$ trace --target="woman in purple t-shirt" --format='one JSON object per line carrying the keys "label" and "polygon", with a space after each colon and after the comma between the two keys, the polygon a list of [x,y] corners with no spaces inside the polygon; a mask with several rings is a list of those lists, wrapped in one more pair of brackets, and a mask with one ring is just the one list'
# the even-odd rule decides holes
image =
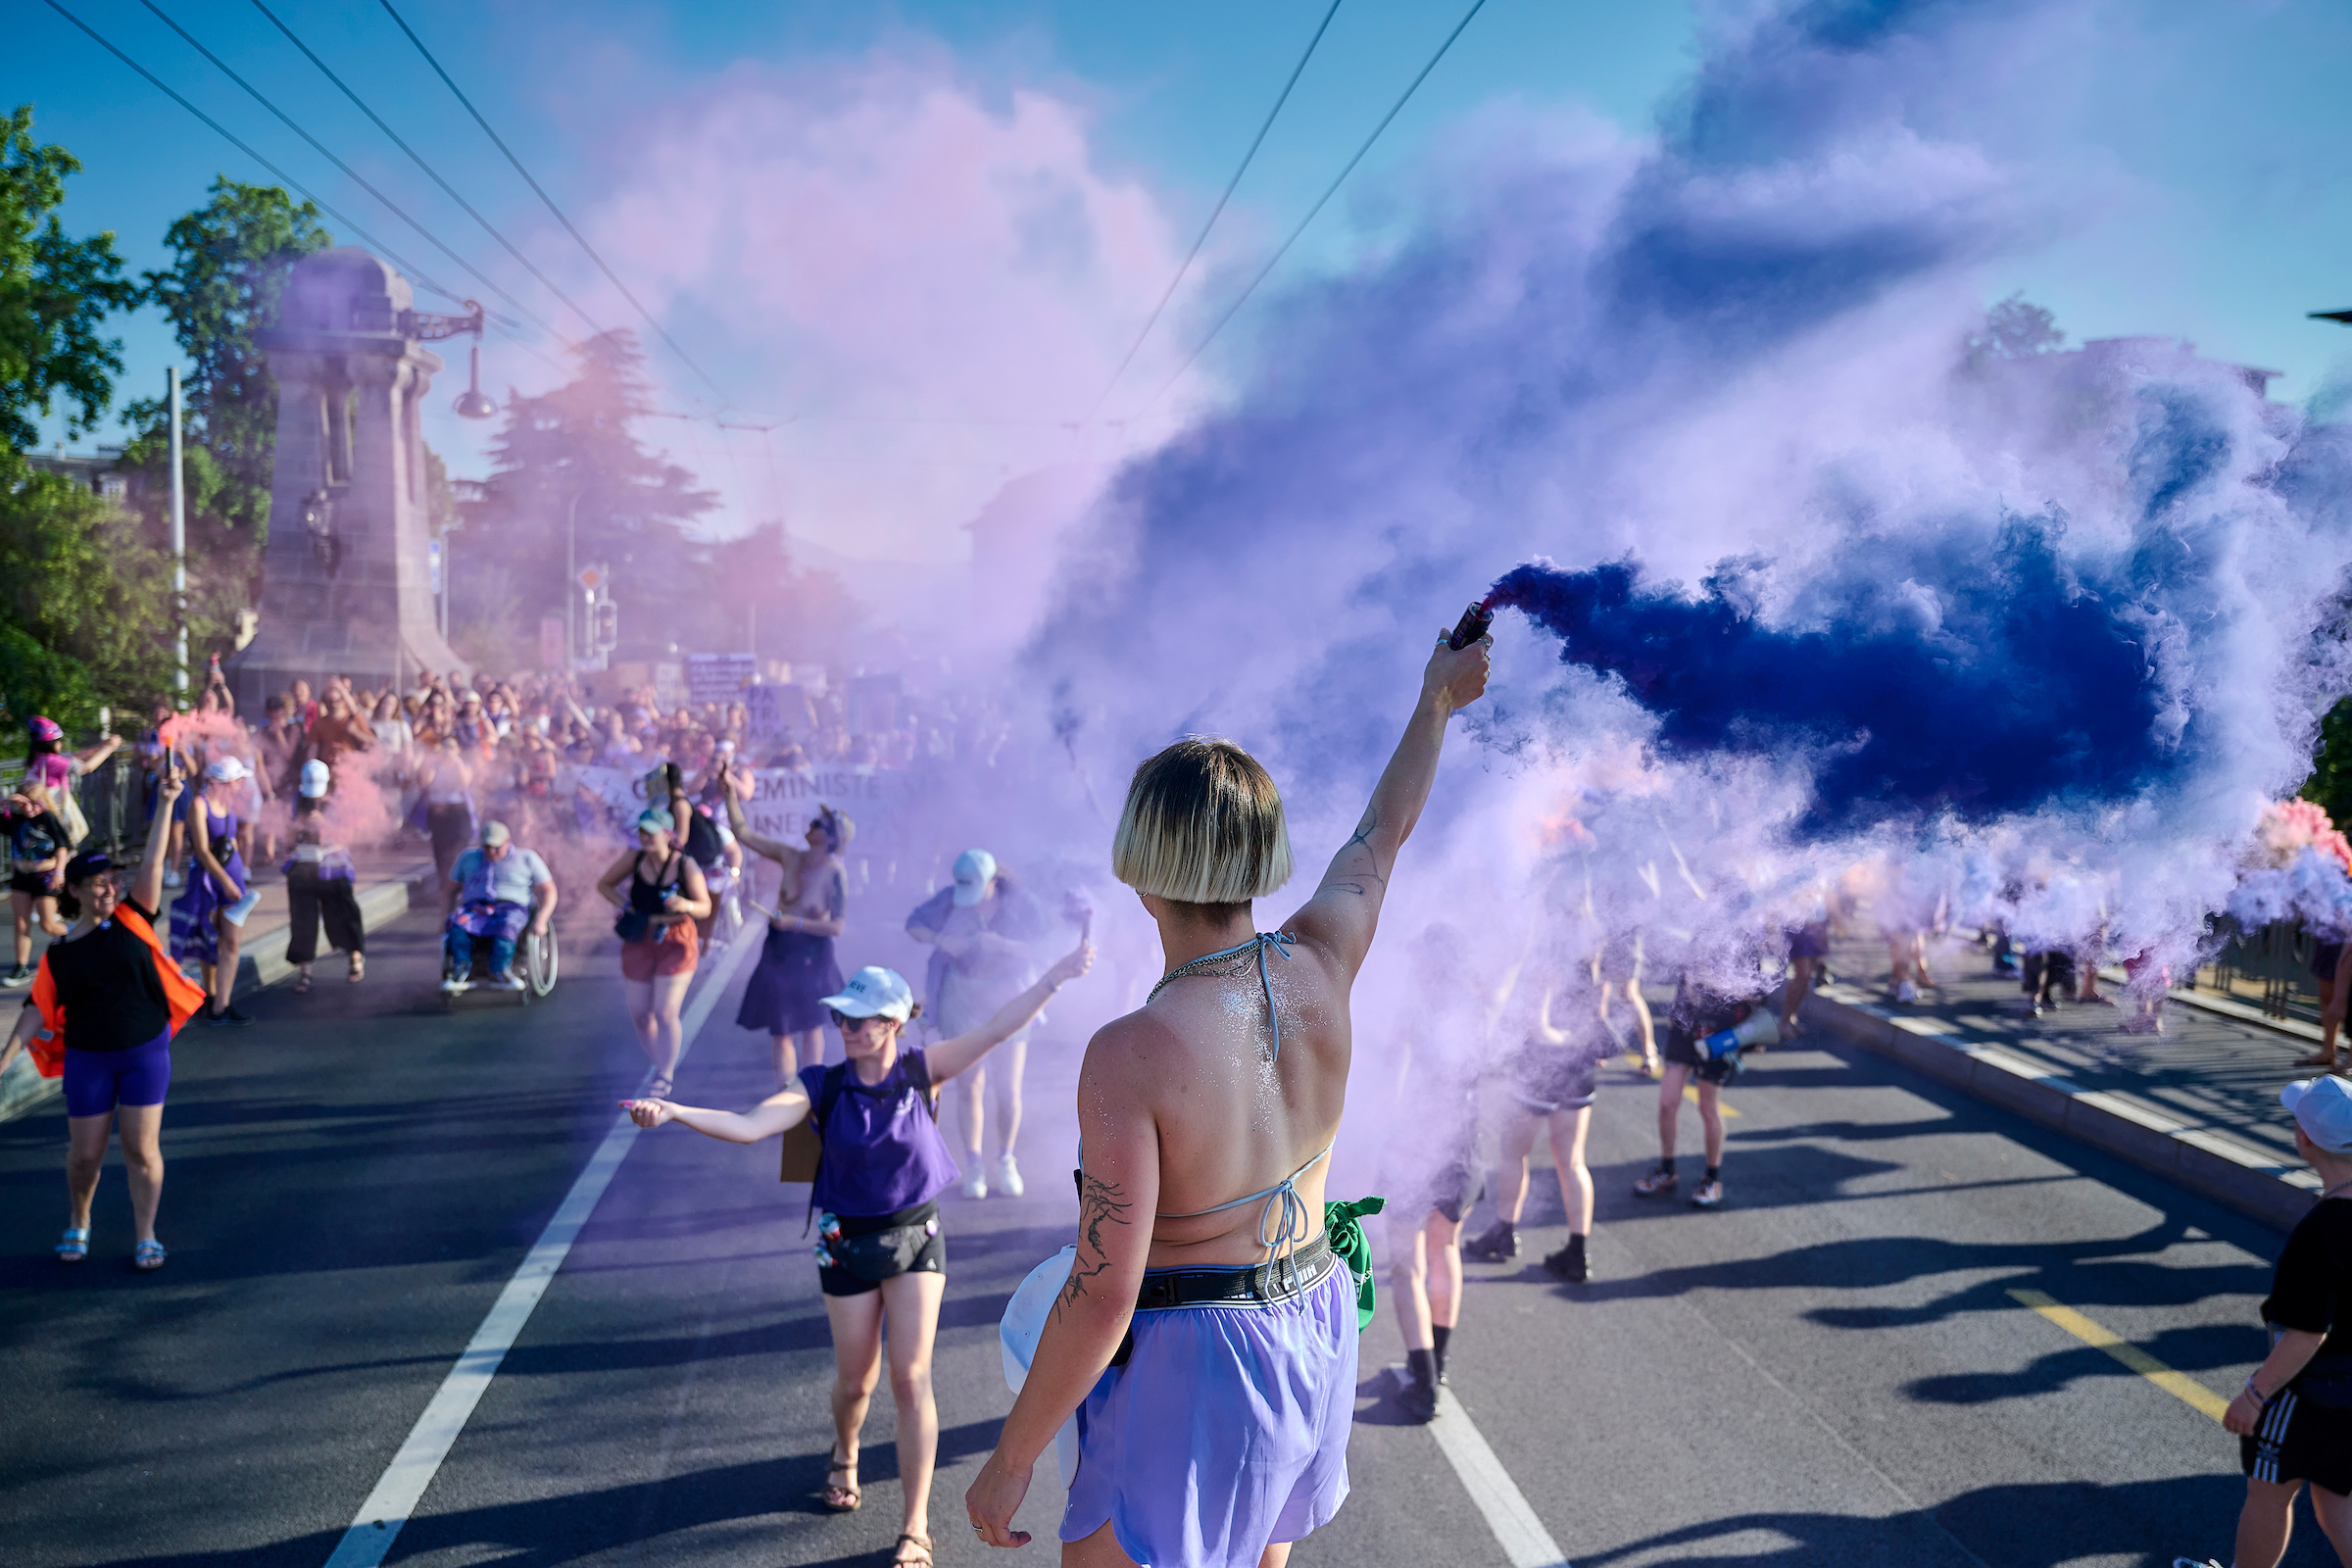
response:
{"label": "woman in purple t-shirt", "polygon": [[691,1107],[657,1099],[624,1102],[638,1126],[652,1128],[672,1120],[722,1141],[748,1144],[782,1135],[815,1113],[823,1150],[811,1197],[819,1213],[818,1275],[838,1362],[831,1405],[837,1434],[825,1488],[825,1505],[843,1513],[860,1506],[857,1473],[860,1431],[878,1378],[884,1314],[895,1326],[889,1344],[906,1516],[893,1562],[928,1565],[927,1502],[939,1429],[929,1368],[944,1282],[944,1247],[936,1199],[961,1176],[936,1122],[936,1092],[1034,1019],[1060,986],[1091,968],[1094,948],[1084,942],[980,1026],[924,1050],[900,1048],[900,1033],[920,1010],[906,980],[892,969],[870,966],[858,971],[841,993],[823,1000],[846,1050],[846,1063],[804,1067],[795,1083],[743,1114]]}

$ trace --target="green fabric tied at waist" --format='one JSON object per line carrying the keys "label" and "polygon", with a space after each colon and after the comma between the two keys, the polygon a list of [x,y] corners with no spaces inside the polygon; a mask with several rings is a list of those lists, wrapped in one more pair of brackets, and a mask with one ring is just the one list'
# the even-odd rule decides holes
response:
{"label": "green fabric tied at waist", "polygon": [[1375,1313],[1375,1282],[1370,1246],[1360,1223],[1361,1217],[1383,1211],[1385,1199],[1376,1195],[1353,1200],[1330,1200],[1325,1205],[1326,1236],[1334,1253],[1346,1264],[1357,1285],[1357,1304],[1359,1333],[1371,1326]]}

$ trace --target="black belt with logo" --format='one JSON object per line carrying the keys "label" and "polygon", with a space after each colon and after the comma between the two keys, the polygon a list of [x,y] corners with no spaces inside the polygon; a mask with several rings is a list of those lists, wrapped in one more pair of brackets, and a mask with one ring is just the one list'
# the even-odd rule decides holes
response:
{"label": "black belt with logo", "polygon": [[1147,1273],[1140,1285],[1136,1306],[1137,1311],[1165,1310],[1206,1305],[1260,1304],[1295,1297],[1320,1283],[1337,1263],[1327,1236],[1320,1236],[1291,1253],[1256,1266],[1162,1270]]}

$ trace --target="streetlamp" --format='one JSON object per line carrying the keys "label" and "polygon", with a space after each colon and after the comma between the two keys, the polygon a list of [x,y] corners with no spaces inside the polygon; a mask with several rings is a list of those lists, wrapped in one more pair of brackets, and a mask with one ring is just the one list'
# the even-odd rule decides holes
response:
{"label": "streetlamp", "polygon": [[2326,319],[2352,325],[2352,310],[2308,313],[2308,318],[2315,319]]}

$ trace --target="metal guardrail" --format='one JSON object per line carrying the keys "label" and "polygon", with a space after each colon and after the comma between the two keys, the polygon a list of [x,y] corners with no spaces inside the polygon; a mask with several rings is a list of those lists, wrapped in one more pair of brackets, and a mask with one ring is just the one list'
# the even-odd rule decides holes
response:
{"label": "metal guardrail", "polygon": [[[89,834],[78,849],[105,849],[111,855],[119,855],[146,824],[146,779],[136,758],[122,750],[75,780],[74,798],[89,825]],[[26,773],[27,760],[20,759],[0,763],[0,790],[10,789]]]}
{"label": "metal guardrail", "polygon": [[2237,929],[2213,961],[2192,977],[2191,987],[2250,1001],[2249,989],[2259,987],[2261,1010],[2268,1016],[2319,1022],[2320,999],[2310,965],[2317,939],[2297,921],[2277,921],[2247,931]]}

